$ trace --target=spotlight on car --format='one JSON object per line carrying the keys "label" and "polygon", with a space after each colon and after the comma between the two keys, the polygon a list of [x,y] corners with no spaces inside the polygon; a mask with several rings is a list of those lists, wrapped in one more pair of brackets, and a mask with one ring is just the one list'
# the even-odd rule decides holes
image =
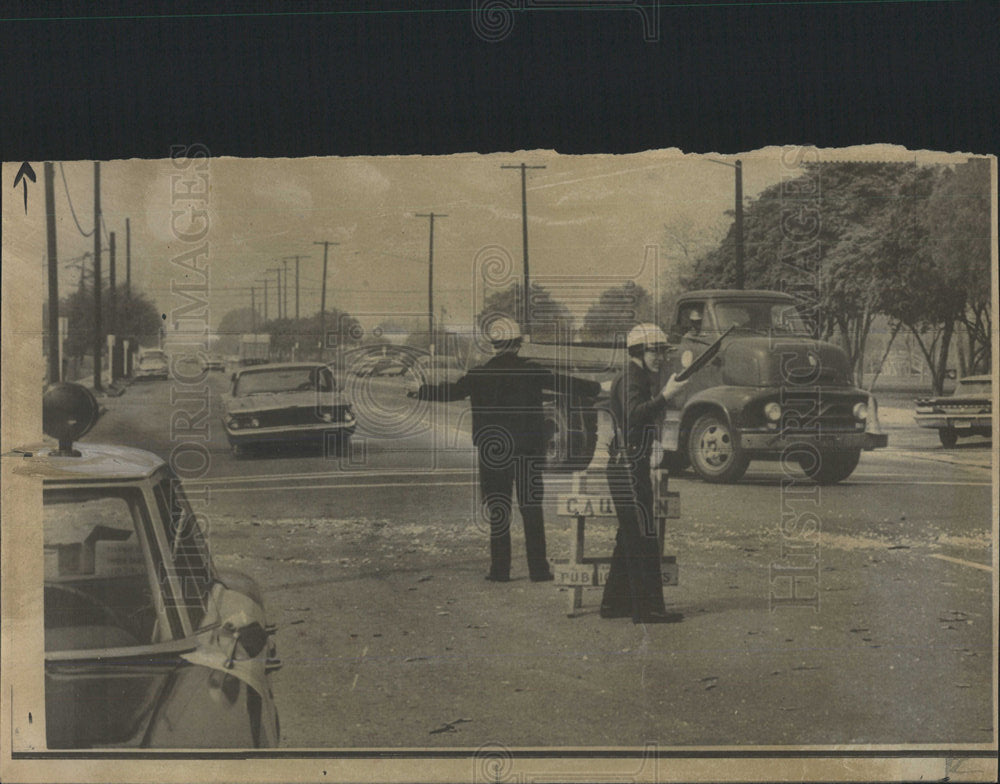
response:
{"label": "spotlight on car", "polygon": [[780,420],[782,412],[781,407],[778,403],[773,401],[766,404],[764,408],[764,414],[767,419],[772,422],[776,422]]}

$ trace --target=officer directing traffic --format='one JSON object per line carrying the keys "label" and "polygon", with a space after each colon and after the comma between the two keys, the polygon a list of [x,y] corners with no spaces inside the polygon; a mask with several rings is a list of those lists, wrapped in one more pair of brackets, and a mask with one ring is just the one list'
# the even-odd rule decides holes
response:
{"label": "officer directing traffic", "polygon": [[659,390],[659,372],[667,345],[667,337],[657,325],[648,323],[636,326],[629,333],[626,341],[629,358],[624,371],[613,383],[609,405],[615,429],[607,471],[608,482],[619,523],[615,547],[599,613],[604,618],[631,617],[635,623],[652,623],[676,620],[665,611],[660,563],[660,545],[654,516],[650,456],[657,433],[657,420],[666,408],[667,401],[687,385],[673,377]]}
{"label": "officer directing traffic", "polygon": [[520,327],[513,319],[502,317],[488,324],[487,335],[495,355],[482,365],[474,368],[455,382],[420,386],[417,398],[435,401],[453,401],[469,397],[471,402],[473,439],[478,451],[481,506],[490,526],[490,571],[485,579],[497,582],[509,582],[511,563],[510,523],[512,512],[512,486],[516,486],[518,504],[524,527],[527,558],[530,580],[540,582],[554,579],[547,558],[542,504],[543,494],[542,471],[544,467],[547,437],[543,409],[543,390],[560,390],[574,396],[594,397],[601,391],[598,383],[559,375],[517,355],[523,342]]}

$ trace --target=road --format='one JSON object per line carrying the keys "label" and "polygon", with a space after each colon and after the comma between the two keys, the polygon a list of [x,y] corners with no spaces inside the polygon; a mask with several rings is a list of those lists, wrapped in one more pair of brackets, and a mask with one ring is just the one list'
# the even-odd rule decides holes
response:
{"label": "road", "polygon": [[[786,477],[778,463],[753,463],[743,482],[713,487],[688,474],[670,481],[681,497],[682,519],[671,521],[666,548],[680,564],[680,585],[665,589],[669,606],[684,615],[681,623],[645,626],[597,617],[598,590],[584,590],[584,612],[566,617],[567,589],[529,582],[516,519],[512,583],[487,584],[487,536],[476,520],[476,486],[464,404],[416,410],[391,379],[353,390],[363,417],[351,455],[337,459],[301,449],[238,461],[228,450],[219,418],[223,374],[210,376],[208,464],[189,488],[210,492],[200,509],[217,563],[255,576],[265,593],[284,667],[274,678],[285,746],[298,748],[538,746],[739,745],[982,743],[992,741],[992,645],[991,447],[980,439],[946,451],[933,434],[909,425],[906,410],[883,407],[891,448],[863,455],[859,470],[839,486],[818,488]],[[168,457],[185,439],[171,433],[172,417],[187,405],[174,381],[134,384],[122,397],[102,400],[108,411],[86,440],[132,444]],[[546,481],[549,556],[568,558],[572,519],[556,516],[554,498],[569,487],[569,476],[551,475]],[[787,565],[809,566],[798,589],[819,599],[781,604],[789,583],[777,575]],[[607,520],[587,528],[587,554],[609,554],[615,527]],[[371,436],[404,424],[408,435],[401,438]]]}

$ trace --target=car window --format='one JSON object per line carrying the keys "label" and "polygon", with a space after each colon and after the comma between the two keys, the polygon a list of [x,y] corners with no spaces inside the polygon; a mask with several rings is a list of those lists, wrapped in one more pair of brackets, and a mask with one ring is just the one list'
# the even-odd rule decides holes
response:
{"label": "car window", "polygon": [[233,395],[237,397],[259,394],[298,391],[310,391],[329,392],[334,390],[332,373],[326,367],[318,368],[302,367],[270,370],[262,372],[247,373],[239,376],[233,389]]}
{"label": "car window", "polygon": [[189,616],[193,628],[198,628],[204,618],[210,589],[213,581],[212,567],[208,547],[196,516],[192,510],[179,480],[170,476],[164,476],[153,488],[169,549],[166,559],[177,578],[181,591],[178,608]]}
{"label": "car window", "polygon": [[153,597],[153,583],[138,532],[142,525],[144,502],[138,489],[109,492],[106,488],[86,491],[47,491],[44,496],[43,515],[44,541],[44,606],[46,651],[133,646],[155,642],[157,613]]}

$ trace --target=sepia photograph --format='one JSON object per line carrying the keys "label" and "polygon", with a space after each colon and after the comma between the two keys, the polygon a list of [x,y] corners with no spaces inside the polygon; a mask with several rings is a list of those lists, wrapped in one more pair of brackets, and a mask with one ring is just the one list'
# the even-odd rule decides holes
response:
{"label": "sepia photograph", "polygon": [[999,6],[975,0],[750,3],[628,0],[405,0],[38,3],[10,0],[0,14],[2,369],[0,377],[0,780],[14,782],[489,782],[996,781],[1000,468],[996,456],[998,244],[995,33]]}
{"label": "sepia photograph", "polygon": [[494,780],[520,749],[752,748],[989,748],[995,733],[993,375],[996,249],[996,158],[866,147],[838,150],[781,146],[735,156],[689,155],[675,149],[620,156],[567,156],[545,151],[486,155],[286,159],[216,158],[198,145],[164,159],[3,165],[3,179],[23,183],[23,199],[4,200],[4,374],[32,404],[5,422],[4,498],[30,505],[41,524],[18,537],[18,595],[36,646],[22,640],[15,663],[36,673],[11,688],[13,751],[164,749],[472,750],[480,780]]}

